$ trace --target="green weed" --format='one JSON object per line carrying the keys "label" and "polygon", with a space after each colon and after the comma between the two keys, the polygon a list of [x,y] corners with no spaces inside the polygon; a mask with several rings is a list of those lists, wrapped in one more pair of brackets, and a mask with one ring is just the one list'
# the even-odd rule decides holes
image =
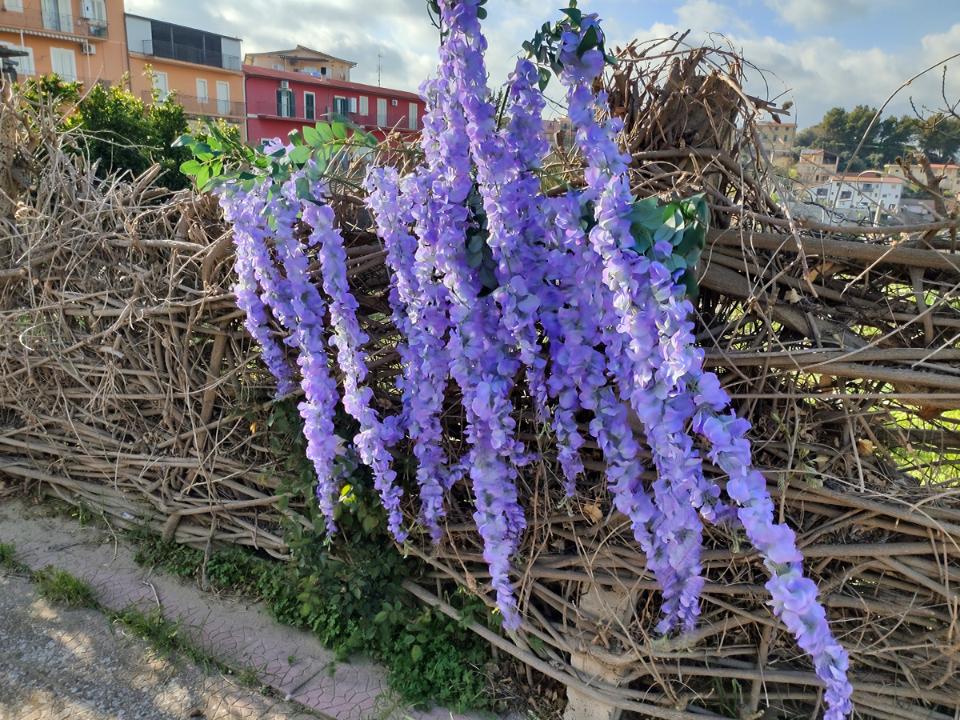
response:
{"label": "green weed", "polygon": [[52,602],[70,607],[89,607],[94,608],[98,606],[92,587],[64,570],[49,565],[33,574],[33,578],[37,585],[37,590],[40,596]]}

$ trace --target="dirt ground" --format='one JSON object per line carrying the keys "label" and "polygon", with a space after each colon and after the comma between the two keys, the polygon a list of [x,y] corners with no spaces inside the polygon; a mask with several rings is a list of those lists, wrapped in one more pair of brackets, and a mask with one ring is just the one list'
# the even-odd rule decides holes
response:
{"label": "dirt ground", "polygon": [[239,684],[235,678],[199,667],[185,658],[164,656],[119,623],[113,623],[99,611],[88,609],[68,609],[50,603],[39,597],[31,580],[0,569],[0,720],[283,720],[319,718]]}

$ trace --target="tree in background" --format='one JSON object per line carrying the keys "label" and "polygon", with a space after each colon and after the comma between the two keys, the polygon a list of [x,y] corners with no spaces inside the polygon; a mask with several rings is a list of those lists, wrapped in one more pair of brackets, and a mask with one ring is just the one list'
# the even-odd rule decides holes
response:
{"label": "tree in background", "polygon": [[917,142],[920,148],[931,161],[946,163],[955,161],[960,147],[960,119],[954,114],[938,112],[918,123],[917,130]]}
{"label": "tree in background", "polygon": [[189,129],[183,108],[172,94],[162,100],[158,98],[149,106],[123,87],[95,84],[87,90],[79,83],[65,81],[53,75],[24,82],[23,96],[27,101],[55,106],[64,114],[63,127],[71,132],[74,148],[98,164],[98,173],[102,176],[112,173],[129,172],[136,177],[157,162],[162,168],[161,182],[171,189],[180,189],[189,185],[178,168],[190,155],[185,148],[171,147],[172,143]]}
{"label": "tree in background", "polygon": [[[846,172],[858,172],[868,168],[881,167],[885,164],[895,162],[896,158],[904,155],[916,138],[920,122],[915,118],[908,116],[897,117],[889,116],[869,127],[877,112],[876,108],[864,105],[858,105],[849,111],[838,107],[830,109],[819,123],[798,133],[797,144],[801,146],[821,148],[839,156],[839,167]],[[863,145],[855,158],[854,153],[863,138]]]}

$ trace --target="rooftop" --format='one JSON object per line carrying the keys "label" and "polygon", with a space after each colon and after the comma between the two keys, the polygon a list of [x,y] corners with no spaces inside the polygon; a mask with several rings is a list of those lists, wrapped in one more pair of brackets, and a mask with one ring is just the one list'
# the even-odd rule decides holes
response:
{"label": "rooftop", "polygon": [[831,177],[831,181],[840,183],[853,184],[882,183],[897,184],[904,184],[905,181],[899,177],[884,175],[875,171],[869,171],[864,173],[851,175],[838,175]]}
{"label": "rooftop", "polygon": [[124,13],[125,17],[130,17],[151,22],[158,22],[178,28],[189,30],[198,30],[205,33],[218,36],[229,40],[233,40],[238,42],[242,42],[242,38],[224,35],[220,33],[190,26],[181,25],[157,18],[148,17],[131,13]]}
{"label": "rooftop", "polygon": [[250,65],[243,65],[243,73],[247,76],[273,78],[280,80],[289,80],[319,86],[356,91],[373,95],[387,95],[393,97],[419,101],[423,100],[419,95],[406,91],[348,81],[337,80],[319,77],[309,74],[298,72],[281,71]]}
{"label": "rooftop", "polygon": [[300,61],[323,60],[346,64],[351,67],[355,67],[357,63],[330,55],[298,44],[295,48],[287,50],[282,50],[254,53],[247,53],[247,55],[252,57],[263,56],[277,56],[292,60]]}

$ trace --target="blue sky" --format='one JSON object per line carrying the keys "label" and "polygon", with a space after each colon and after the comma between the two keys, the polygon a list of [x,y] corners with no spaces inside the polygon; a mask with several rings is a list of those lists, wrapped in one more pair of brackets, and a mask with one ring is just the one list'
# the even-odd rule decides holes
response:
{"label": "blue sky", "polygon": [[[633,37],[649,39],[690,28],[694,42],[714,32],[713,39],[741,50],[749,61],[766,71],[770,94],[794,101],[800,126],[814,124],[830,106],[880,105],[899,84],[920,70],[960,51],[960,0],[635,0],[579,0],[581,9],[601,13],[610,40],[619,44]],[[424,0],[228,0],[126,0],[129,11],[244,38],[244,51],[258,51],[291,47],[299,43],[359,62],[352,79],[376,84],[378,52],[382,57],[382,84],[414,90],[435,65],[436,34],[427,21]],[[491,46],[488,60],[492,85],[503,81],[520,46],[543,21],[557,17],[556,9],[565,3],[548,0],[489,0],[488,38]],[[940,72],[933,72],[911,85],[890,104],[892,113],[910,112],[910,97],[920,106],[940,107]],[[960,98],[960,57],[948,66],[948,96]],[[765,86],[754,78],[750,91],[763,95]]]}

